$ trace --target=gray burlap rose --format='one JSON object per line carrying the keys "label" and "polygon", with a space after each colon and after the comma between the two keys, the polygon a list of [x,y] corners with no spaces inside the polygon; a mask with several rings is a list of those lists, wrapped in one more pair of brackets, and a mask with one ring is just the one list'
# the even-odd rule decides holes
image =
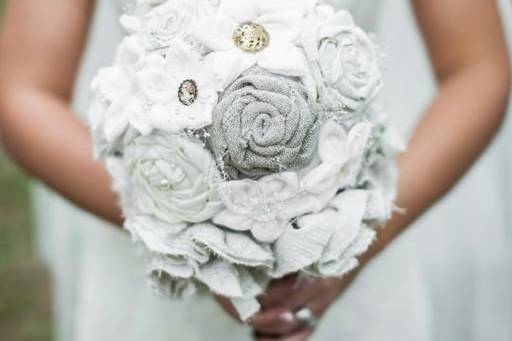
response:
{"label": "gray burlap rose", "polygon": [[239,178],[243,176],[254,177],[285,170],[301,168],[308,164],[315,149],[318,138],[319,124],[317,114],[311,110],[308,97],[304,88],[300,83],[289,78],[272,74],[255,67],[243,75],[226,90],[224,96],[215,108],[213,114],[213,125],[211,126],[212,146],[217,158],[222,161],[226,173],[232,178]]}

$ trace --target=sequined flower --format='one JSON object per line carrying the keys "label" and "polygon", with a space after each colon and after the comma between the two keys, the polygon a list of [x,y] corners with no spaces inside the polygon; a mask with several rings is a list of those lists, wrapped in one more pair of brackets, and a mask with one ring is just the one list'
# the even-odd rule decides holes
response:
{"label": "sequined flower", "polygon": [[89,114],[90,121],[94,136],[104,144],[112,144],[122,135],[126,132],[131,122],[136,127],[137,116],[143,112],[143,108],[144,100],[139,88],[135,84],[136,74],[145,57],[145,52],[136,38],[129,37],[124,39],[117,51],[116,62],[113,66],[101,69],[98,73],[93,82],[92,87],[96,97],[93,102]]}
{"label": "sequined flower", "polygon": [[319,99],[325,110],[341,113],[357,112],[367,105],[378,93],[382,86],[382,82],[375,44],[364,31],[355,25],[350,14],[344,10],[336,13],[328,6],[321,6],[306,20],[313,29],[305,31],[302,40],[309,60],[313,62],[313,73],[316,78]]}
{"label": "sequined flower", "polygon": [[278,239],[283,232],[290,219],[295,218],[300,207],[295,207],[296,200],[300,193],[300,186],[297,174],[293,172],[269,175],[256,181],[247,179],[222,183],[218,189],[225,208],[213,218],[214,223],[224,226],[236,231],[250,231],[256,240],[266,243],[271,243]]}
{"label": "sequined flower", "polygon": [[292,76],[302,76],[306,71],[306,66],[303,50],[297,46],[296,40],[299,36],[302,26],[303,18],[316,2],[316,0],[248,0],[244,1],[234,0],[223,0],[215,14],[199,17],[193,33],[200,41],[210,48],[213,52],[208,55],[208,59],[218,74],[224,81],[224,85],[227,85],[252,66],[257,65],[275,73]]}
{"label": "sequined flower", "polygon": [[149,56],[143,69],[137,73],[138,85],[146,98],[144,115],[138,116],[137,126],[143,134],[149,134],[154,128],[171,132],[177,132],[186,128],[197,129],[210,125],[212,121],[212,111],[218,100],[219,84],[213,76],[207,63],[201,60],[201,57],[181,41],[177,40],[172,45],[165,57],[157,54]]}
{"label": "sequined flower", "polygon": [[[157,133],[148,136],[139,136],[126,148],[124,157],[133,205],[134,213],[155,216],[164,222],[171,224],[183,222],[202,222],[208,220],[220,210],[221,206],[215,187],[219,177],[215,162],[210,154],[199,142],[177,135]],[[128,216],[134,215],[129,212]]]}
{"label": "sequined flower", "polygon": [[[219,187],[219,193],[225,208],[213,217],[213,222],[235,231],[250,231],[254,238],[263,243],[272,243],[279,239],[285,230],[296,218],[306,214],[317,213],[323,210],[336,194],[336,187],[332,186],[332,182],[327,183],[324,178],[318,178],[318,174],[305,170],[300,172],[285,172],[268,175],[256,180],[247,179],[224,182]],[[330,187],[323,186],[326,184],[330,185]]]}
{"label": "sequined flower", "polygon": [[210,129],[212,146],[217,157],[223,161],[225,171],[233,178],[237,178],[242,175],[258,176],[289,169],[298,169],[308,164],[315,150],[318,137],[319,124],[317,115],[311,110],[308,104],[308,98],[301,84],[288,78],[271,74],[262,70],[252,69],[236,81],[226,90],[223,97],[214,110],[213,124]]}

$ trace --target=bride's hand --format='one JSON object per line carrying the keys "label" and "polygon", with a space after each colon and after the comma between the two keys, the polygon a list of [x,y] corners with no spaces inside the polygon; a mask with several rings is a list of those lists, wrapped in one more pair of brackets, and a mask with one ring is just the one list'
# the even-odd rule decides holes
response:
{"label": "bride's hand", "polygon": [[314,331],[314,326],[306,324],[298,320],[294,317],[294,313],[304,308],[308,309],[312,313],[312,317],[316,320],[320,319],[327,310],[330,307],[353,280],[354,274],[350,274],[340,279],[299,279],[295,276],[291,276],[275,282],[271,286],[265,295],[259,299],[263,307],[262,311],[249,320],[249,324],[255,329],[255,337],[257,341],[275,340],[277,339],[287,341],[305,341]]}
{"label": "bride's hand", "polygon": [[[312,327],[304,324],[294,318],[294,313],[302,308],[306,308],[310,310],[315,320],[320,319],[330,306],[348,286],[356,275],[350,274],[340,279],[299,279],[295,276],[288,276],[272,283],[266,293],[258,298],[262,306],[262,311],[250,319],[248,323],[254,330],[255,340],[260,341],[272,340],[297,341],[305,341],[314,331]],[[236,311],[230,301],[224,297],[214,296],[217,302],[225,312],[235,320],[242,323]]]}

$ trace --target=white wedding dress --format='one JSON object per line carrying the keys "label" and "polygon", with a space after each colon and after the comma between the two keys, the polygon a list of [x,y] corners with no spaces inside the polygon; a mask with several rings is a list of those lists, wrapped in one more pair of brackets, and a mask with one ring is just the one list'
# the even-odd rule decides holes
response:
{"label": "white wedding dress", "polygon": [[[337,301],[322,321],[313,339],[362,341],[385,340],[397,341],[512,340],[512,215],[510,205],[512,186],[509,175],[512,169],[512,155],[507,148],[512,134],[512,122],[507,122],[498,139],[480,162],[453,192],[366,268],[349,290]],[[44,188],[37,186],[34,193],[40,249],[55,278],[55,297],[56,339],[60,341],[166,341],[175,340],[198,341],[212,340],[237,341],[251,339],[248,329],[230,320],[208,296],[185,301],[173,301],[155,296],[145,285],[144,262],[137,255],[126,234],[73,207]],[[359,25],[376,32],[389,53],[384,101],[397,125],[408,135],[434,91],[428,65],[406,0],[330,0],[334,5],[350,9]],[[122,5],[121,0],[100,0],[76,90],[74,109],[84,117],[87,108],[90,81],[97,69],[111,63],[114,50],[122,35],[117,21]]]}

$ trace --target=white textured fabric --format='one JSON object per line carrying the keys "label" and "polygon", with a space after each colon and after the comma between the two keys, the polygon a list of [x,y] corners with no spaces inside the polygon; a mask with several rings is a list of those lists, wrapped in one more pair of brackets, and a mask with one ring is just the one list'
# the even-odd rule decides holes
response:
{"label": "white textured fabric", "polygon": [[[510,204],[512,185],[508,179],[512,170],[512,157],[508,147],[512,132],[512,122],[508,121],[494,145],[461,185],[410,231],[404,235],[367,268],[353,285],[325,316],[313,340],[340,340],[363,341],[383,340],[404,341],[415,340],[450,341],[454,340],[505,341],[512,339],[512,242]],[[210,298],[200,297],[185,301],[164,300],[153,295],[144,282],[144,260],[135,254],[127,235],[85,214],[38,186],[35,194],[39,245],[54,274],[57,325],[56,334],[58,341],[157,341],[180,340],[200,341],[213,340],[237,341],[250,340],[249,331],[227,318]],[[404,132],[409,131],[433,92],[425,56],[422,51],[405,1],[343,0],[329,0],[329,2],[348,8],[353,14],[357,23],[369,30],[374,26],[377,14],[382,15],[382,32],[378,34],[390,53],[390,64],[385,77],[385,100]],[[98,67],[111,64],[114,49],[121,37],[117,24],[119,2],[111,1],[98,1],[98,8],[90,43],[76,90],[75,107],[80,114],[84,114],[88,103],[88,84]],[[415,96],[402,96],[413,91]],[[251,307],[251,302],[238,302]]]}

